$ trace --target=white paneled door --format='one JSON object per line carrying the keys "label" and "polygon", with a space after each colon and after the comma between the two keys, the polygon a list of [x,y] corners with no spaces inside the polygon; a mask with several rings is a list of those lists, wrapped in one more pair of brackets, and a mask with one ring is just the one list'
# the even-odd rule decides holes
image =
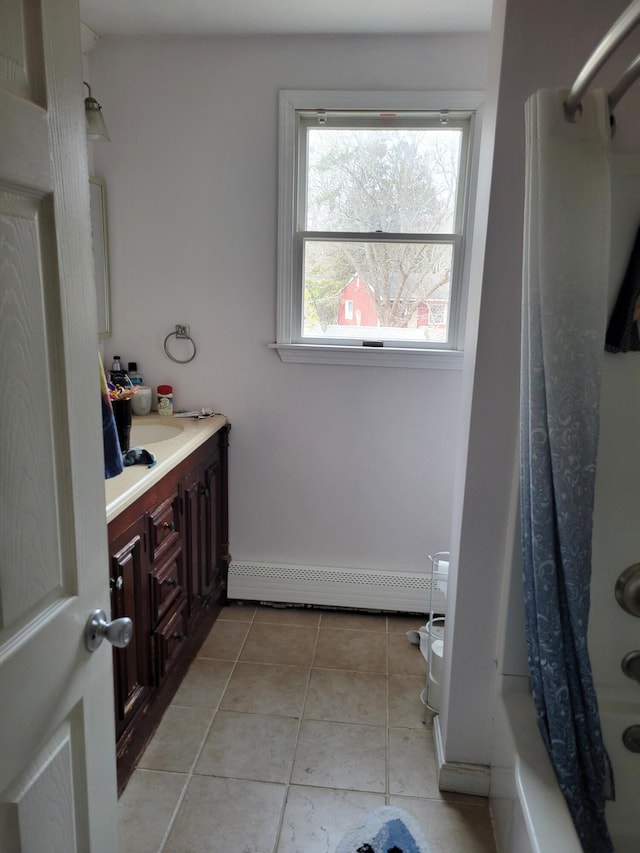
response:
{"label": "white paneled door", "polygon": [[79,14],[76,0],[0,0],[0,496],[0,849],[5,853],[113,853],[117,850],[116,793],[111,648],[106,642],[92,654],[84,648],[84,627],[91,611],[99,607],[109,613],[107,552],[97,351],[97,319],[92,267],[87,159],[84,122]]}

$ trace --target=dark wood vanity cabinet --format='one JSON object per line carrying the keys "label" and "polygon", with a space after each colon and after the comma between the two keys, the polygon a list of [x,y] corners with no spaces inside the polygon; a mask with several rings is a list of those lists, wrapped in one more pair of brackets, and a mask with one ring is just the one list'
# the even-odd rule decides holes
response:
{"label": "dark wood vanity cabinet", "polygon": [[144,494],[109,523],[111,619],[129,615],[134,624],[133,639],[125,649],[114,649],[114,670],[118,783],[119,793],[123,790],[131,773],[225,601],[227,571],[229,562],[227,477],[228,435],[230,427],[226,424]]}

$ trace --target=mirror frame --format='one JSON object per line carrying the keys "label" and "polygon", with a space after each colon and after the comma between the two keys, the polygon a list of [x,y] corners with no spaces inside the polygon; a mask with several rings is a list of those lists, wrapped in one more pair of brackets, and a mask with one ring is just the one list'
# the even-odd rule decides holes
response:
{"label": "mirror frame", "polygon": [[106,197],[106,185],[102,179],[91,177],[89,181],[90,187],[90,203],[94,267],[98,314],[98,330],[100,340],[111,336],[110,290],[108,251],[108,243]]}

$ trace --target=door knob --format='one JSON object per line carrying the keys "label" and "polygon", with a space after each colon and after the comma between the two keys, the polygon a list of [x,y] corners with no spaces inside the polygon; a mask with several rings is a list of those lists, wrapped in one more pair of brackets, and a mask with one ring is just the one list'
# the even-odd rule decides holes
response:
{"label": "door knob", "polygon": [[628,567],[621,573],[616,582],[615,587],[615,595],[618,602],[625,611],[636,617],[640,617],[640,563],[636,563]]}
{"label": "door knob", "polygon": [[622,670],[626,676],[639,682],[640,682],[640,650],[635,650],[627,653],[623,658],[621,662],[621,666]]}
{"label": "door knob", "polygon": [[93,652],[99,647],[105,637],[113,645],[119,648],[127,646],[131,639],[133,631],[133,621],[127,617],[123,617],[107,622],[105,612],[99,608],[91,613],[85,628],[85,645],[88,650]]}

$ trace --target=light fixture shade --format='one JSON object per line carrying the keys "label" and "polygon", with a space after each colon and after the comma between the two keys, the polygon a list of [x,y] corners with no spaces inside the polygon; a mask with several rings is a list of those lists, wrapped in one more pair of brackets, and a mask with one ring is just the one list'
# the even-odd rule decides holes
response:
{"label": "light fixture shade", "polygon": [[83,82],[89,91],[89,95],[85,100],[86,133],[88,141],[110,141],[110,139],[102,113],[100,104],[91,95],[91,89],[88,83]]}

